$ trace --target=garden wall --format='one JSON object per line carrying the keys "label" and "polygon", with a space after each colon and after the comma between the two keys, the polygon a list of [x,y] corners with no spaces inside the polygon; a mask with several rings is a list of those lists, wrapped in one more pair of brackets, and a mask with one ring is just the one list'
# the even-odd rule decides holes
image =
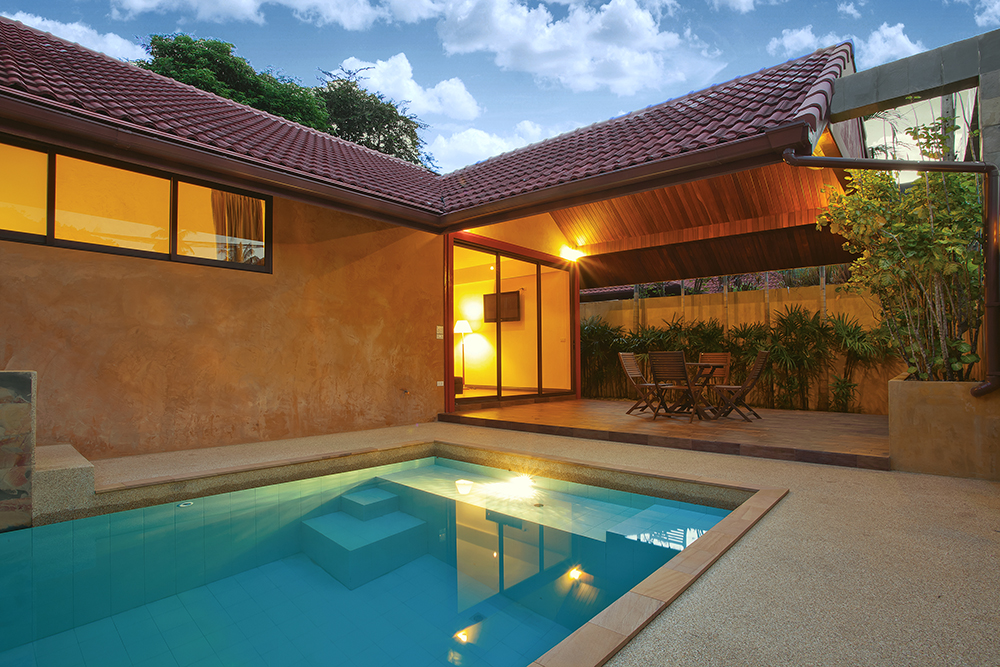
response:
{"label": "garden wall", "polygon": [[[716,319],[725,326],[732,327],[747,323],[764,322],[768,307],[771,312],[782,311],[788,306],[800,306],[814,312],[822,309],[822,292],[819,286],[771,289],[766,296],[764,290],[731,292],[727,294],[702,294],[601,302],[581,303],[581,319],[599,316],[611,326],[621,326],[627,330],[633,330],[637,319],[639,326],[660,326],[675,319],[682,318],[687,322]],[[868,414],[888,414],[888,381],[906,369],[902,362],[892,362],[874,371],[857,370],[855,379],[858,383],[857,405],[860,412]],[[837,293],[837,286],[827,285],[826,290],[826,313],[830,316],[843,313],[855,318],[866,328],[877,324],[878,305],[869,297],[855,294]],[[834,362],[834,370],[843,369],[843,362],[839,359]]]}

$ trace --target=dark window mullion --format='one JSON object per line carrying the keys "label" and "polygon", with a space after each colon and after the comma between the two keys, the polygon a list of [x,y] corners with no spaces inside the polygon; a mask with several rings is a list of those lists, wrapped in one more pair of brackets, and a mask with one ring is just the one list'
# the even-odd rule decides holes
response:
{"label": "dark window mullion", "polygon": [[54,244],[55,238],[55,215],[56,195],[55,191],[56,179],[56,154],[49,151],[48,156],[47,183],[46,202],[46,243],[50,245]]}
{"label": "dark window mullion", "polygon": [[536,311],[537,315],[536,319],[537,347],[537,395],[543,395],[543,390],[542,379],[543,375],[542,370],[542,349],[543,345],[542,330],[542,290],[541,265],[536,262]]}
{"label": "dark window mullion", "polygon": [[169,206],[169,219],[168,226],[169,230],[168,234],[169,240],[169,254],[172,261],[178,259],[178,222],[177,218],[178,204],[178,193],[179,187],[177,178],[171,178]]}

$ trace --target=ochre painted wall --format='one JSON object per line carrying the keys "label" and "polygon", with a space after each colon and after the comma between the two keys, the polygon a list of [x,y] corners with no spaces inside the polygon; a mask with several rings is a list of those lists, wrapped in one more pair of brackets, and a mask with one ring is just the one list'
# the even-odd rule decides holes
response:
{"label": "ochre painted wall", "polygon": [[274,203],[273,275],[0,241],[0,369],[29,369],[38,371],[38,444],[71,443],[89,459],[225,445],[431,421],[443,405],[443,349],[434,328],[443,323],[443,238],[277,198]]}

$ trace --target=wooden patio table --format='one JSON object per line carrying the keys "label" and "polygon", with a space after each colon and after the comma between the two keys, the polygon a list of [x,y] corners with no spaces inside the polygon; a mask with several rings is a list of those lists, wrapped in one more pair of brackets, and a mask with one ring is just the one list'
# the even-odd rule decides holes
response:
{"label": "wooden patio table", "polygon": [[[725,366],[725,362],[685,362],[683,352],[679,351],[649,351],[649,358],[652,377],[660,403],[655,407],[653,416],[654,421],[661,409],[667,414],[688,414],[692,420],[695,414],[702,420],[706,419],[715,420],[719,415],[719,411],[703,399],[714,370]],[[667,400],[666,392],[679,390],[683,392],[681,398],[672,404]]]}
{"label": "wooden patio table", "polygon": [[707,420],[714,420],[719,418],[721,412],[716,406],[708,404],[705,398],[714,370],[725,367],[726,363],[712,362],[686,362],[686,366],[695,372],[690,376],[692,386],[694,390],[691,397],[692,401],[692,407],[700,419]]}

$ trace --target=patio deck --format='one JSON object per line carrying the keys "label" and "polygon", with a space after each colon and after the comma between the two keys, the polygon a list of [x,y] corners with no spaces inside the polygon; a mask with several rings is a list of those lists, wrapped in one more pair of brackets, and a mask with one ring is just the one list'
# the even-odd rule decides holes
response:
{"label": "patio deck", "polygon": [[688,421],[687,417],[659,417],[654,421],[650,413],[624,414],[633,401],[583,399],[466,408],[438,415],[438,421],[535,433],[709,452],[881,470],[890,470],[888,416],[805,411],[756,409],[763,419],[748,423],[737,417],[713,421]]}

